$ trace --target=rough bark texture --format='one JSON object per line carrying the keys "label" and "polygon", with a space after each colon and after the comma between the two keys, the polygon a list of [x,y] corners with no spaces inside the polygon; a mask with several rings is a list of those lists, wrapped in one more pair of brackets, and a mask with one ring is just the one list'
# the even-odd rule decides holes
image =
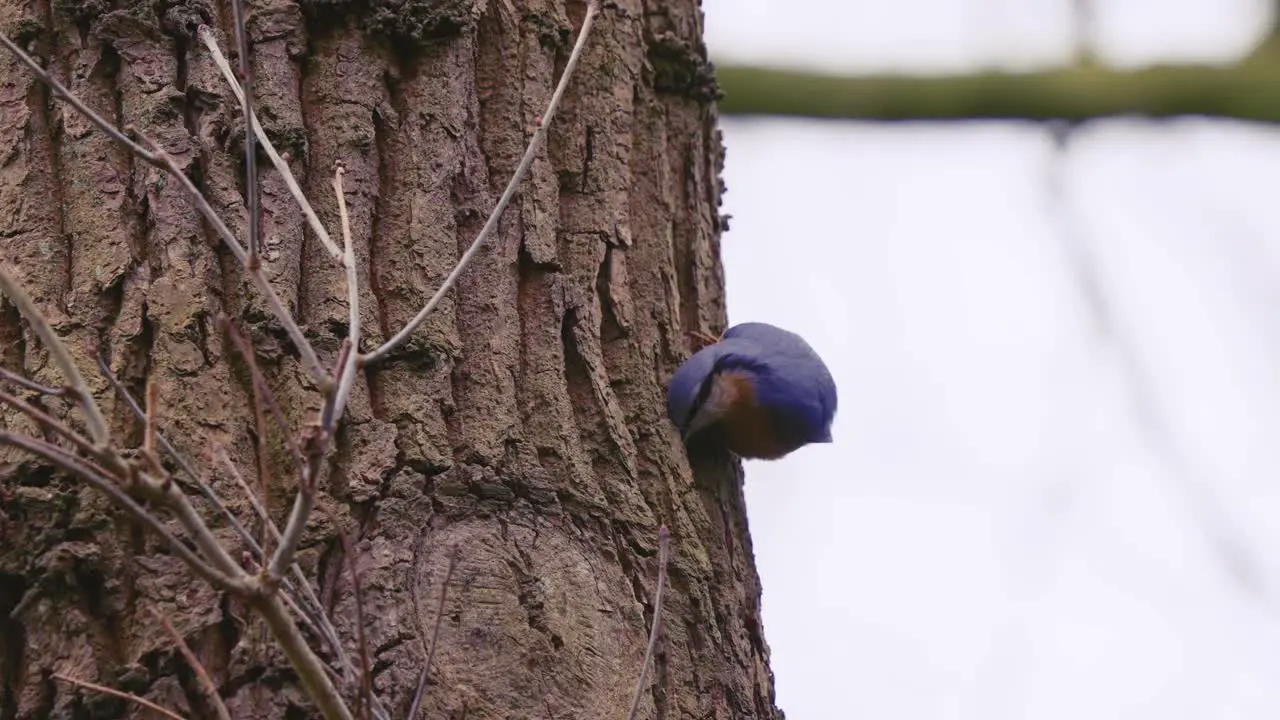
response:
{"label": "rough bark texture", "polygon": [[[624,0],[607,4],[543,152],[493,239],[450,298],[398,355],[364,373],[355,391],[300,559],[353,648],[354,601],[337,531],[354,536],[378,691],[396,718],[406,710],[425,648],[450,547],[461,549],[423,715],[432,718],[625,718],[652,616],[657,527],[670,526],[674,549],[665,624],[641,718],[777,718],[737,464],[712,452],[688,455],[664,416],[664,383],[690,349],[689,331],[720,331],[724,316],[719,244],[722,147],[696,0]],[[338,226],[329,177],[342,160],[362,281],[366,350],[401,326],[436,288],[479,228],[513,170],[568,54],[585,5],[557,0],[253,0],[250,18],[259,116],[331,229]],[[135,446],[141,431],[92,368],[98,342],[114,370],[136,392],[154,377],[164,409],[163,431],[189,454],[246,522],[248,505],[207,456],[213,442],[224,444],[248,477],[268,467],[272,511],[282,522],[294,487],[278,429],[255,426],[247,375],[214,320],[225,313],[249,328],[265,373],[294,423],[314,410],[317,396],[285,335],[174,182],[134,160],[52,96],[7,54],[0,54],[0,253],[71,344],[121,438]],[[212,674],[235,718],[302,718],[315,714],[259,620],[200,581],[87,488],[0,448],[0,718],[143,717],[137,708],[54,681],[53,672],[104,682],[198,717],[210,716],[193,677],[150,613],[167,612]],[[104,116],[143,131],[175,155],[237,231],[243,231],[242,125],[236,104],[194,32],[201,22],[216,27],[229,57],[229,5],[204,0],[0,0],[0,24]],[[346,326],[342,275],[308,231],[277,173],[261,171],[266,272],[323,357],[332,363]],[[12,306],[0,304],[0,363],[53,385],[61,378]],[[256,434],[267,433],[269,458],[256,457]],[[0,410],[0,424],[28,427]]]}

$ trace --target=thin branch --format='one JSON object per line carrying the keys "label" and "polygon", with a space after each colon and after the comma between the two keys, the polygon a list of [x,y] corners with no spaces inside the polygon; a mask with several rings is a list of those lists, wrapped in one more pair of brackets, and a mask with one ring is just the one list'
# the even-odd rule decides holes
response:
{"label": "thin branch", "polygon": [[436,647],[448,592],[449,585],[457,564],[459,552],[456,545],[451,548],[449,560],[436,609],[436,616],[427,652],[427,656],[419,676],[410,710],[406,716],[406,720],[416,720],[420,705],[425,694],[425,690]]}
{"label": "thin branch", "polygon": [[[343,253],[320,222],[315,212],[293,175],[288,165],[276,150],[259,122],[255,112],[252,116],[253,129],[259,142],[284,180],[292,195],[303,211],[312,230],[333,258],[340,261]],[[239,102],[243,103],[240,87],[228,62],[219,47],[209,27],[202,25],[196,30]]]}
{"label": "thin branch", "polygon": [[[327,428],[336,428],[338,419],[336,402],[339,398],[338,392],[334,392],[328,395],[322,407],[318,427],[322,429]],[[344,338],[336,360],[334,373],[339,377],[339,384],[341,384],[341,377],[345,375],[352,354],[356,354],[349,338]]]}
{"label": "thin branch", "polygon": [[19,374],[0,367],[0,379],[38,393],[43,395],[56,396],[60,396],[65,394],[65,388],[55,388],[42,385],[31,380]]}
{"label": "thin branch", "polygon": [[[348,658],[340,641],[336,630],[328,619],[323,607],[296,561],[290,568],[301,594],[313,608],[315,615],[309,619],[317,625],[313,629],[331,648],[349,678],[355,669]],[[241,489],[273,538],[278,543],[281,537],[278,528],[234,464],[221,446],[217,444],[214,448],[215,455]],[[288,580],[283,578],[286,589],[289,589]]]}
{"label": "thin branch", "polygon": [[[246,600],[261,613],[314,701],[327,720],[350,720],[352,716],[329,679],[327,670],[303,640],[278,593],[255,590],[256,583],[228,578],[225,573],[240,569],[220,545],[181,491],[174,487],[167,476],[160,481],[138,472],[139,489],[169,507],[200,549],[224,572],[211,568],[165,531],[159,522],[83,461],[45,442],[1,432],[0,441],[26,449],[87,480],[170,541],[171,546],[194,570],[217,585],[245,594]],[[60,96],[142,160],[168,173],[182,186],[210,226],[218,233],[266,300],[269,309],[286,330],[309,371],[327,396],[334,393],[334,379],[325,373],[312,347],[262,272],[255,258],[251,257],[171,155],[140,134],[138,144],[92,112],[6,36],[0,35],[0,41]],[[63,370],[84,407],[95,443],[106,448],[109,438],[104,420],[66,353],[43,322],[45,333],[36,328]],[[6,273],[4,286],[24,315],[35,308]],[[312,456],[300,498],[309,498],[313,493],[320,455]],[[292,558],[292,546],[285,552],[277,551],[270,568]],[[311,444],[322,450],[328,443],[322,432]],[[286,529],[300,536],[301,527]],[[308,508],[300,514],[304,525]],[[252,135],[246,138],[247,145],[252,146]]]}
{"label": "thin branch", "polygon": [[156,442],[156,425],[159,415],[157,386],[154,380],[154,376],[148,376],[146,384],[146,417],[144,425],[143,455],[156,464],[155,470],[160,470],[158,457],[155,450]]}
{"label": "thin branch", "polygon": [[53,677],[76,686],[109,695],[129,701],[163,715],[174,720],[185,720],[182,716],[170,710],[136,695],[87,681],[81,680],[59,673],[53,673]]}
{"label": "thin branch", "polygon": [[153,501],[164,504],[188,533],[195,544],[214,566],[227,575],[246,579],[244,571],[213,534],[212,531],[192,505],[189,499],[173,482],[150,479],[144,474],[139,473],[138,478],[143,484],[145,490],[151,494]]}
{"label": "thin branch", "polygon": [[[279,594],[278,596],[283,602],[293,617],[307,621],[310,616],[304,613],[302,608],[287,594]],[[327,662],[321,662],[322,667],[332,682],[336,684],[348,678],[339,675],[337,670]],[[253,573],[261,573],[264,567],[248,559],[246,563],[246,571]],[[315,627],[311,625],[313,632]],[[315,633],[318,637],[320,633]]]}
{"label": "thin branch", "polygon": [[[319,423],[308,425],[303,431],[303,454],[306,459],[295,500],[281,537],[280,543],[267,568],[267,577],[277,582],[293,561],[293,555],[300,541],[313,506],[322,462],[333,435],[326,427],[326,421],[335,422],[334,403],[339,395],[336,390],[326,393],[327,399],[321,411]],[[344,341],[339,354],[340,367],[346,367],[355,352],[349,338]]]}
{"label": "thin branch", "polygon": [[[187,477],[189,483],[195,487],[224,517],[244,542],[261,554],[261,550],[252,536],[220,498],[210,485],[203,480],[190,463],[167,439],[157,428],[156,439],[162,448],[166,451]],[[147,416],[138,403],[111,371],[104,356],[98,354],[96,358],[100,372],[140,422],[147,423]]]}
{"label": "thin branch", "polygon": [[136,143],[88,108],[5,35],[0,32],[0,42],[32,70],[35,75],[53,89],[55,97],[63,98],[113,139],[122,144],[143,161],[171,175],[184,189],[200,212],[223,240],[266,300],[272,313],[285,329],[317,383],[326,388],[332,380],[324,372],[314,350],[306,339],[297,323],[286,309],[283,302],[262,273],[260,268],[254,269],[250,267],[245,249],[172,156],[138,132],[143,144]]}
{"label": "thin branch", "polygon": [[51,88],[55,98],[60,98],[69,104],[78,112],[89,120],[112,139],[123,145],[145,162],[157,167],[163,167],[159,156],[146,149],[128,137],[109,122],[88,107],[10,39],[6,34],[0,32],[0,42],[25,65],[43,82]]}
{"label": "thin branch", "polygon": [[[312,613],[301,613],[302,608],[298,606],[299,614],[305,621],[314,624],[312,628],[321,639],[328,643],[339,657],[345,659],[341,647],[338,643],[336,631],[328,622],[321,603],[311,590],[310,584],[296,562],[289,568],[294,572],[296,582],[307,592],[299,593],[291,584],[287,578],[282,579],[283,586],[290,592],[296,595],[300,595],[310,602],[318,616],[313,617]],[[234,463],[221,445],[215,445],[213,450],[214,454],[240,488],[263,524],[266,531],[274,541],[279,542],[280,533],[265,507],[245,480]],[[267,556],[262,548],[255,543],[256,554],[265,564]],[[317,617],[322,618],[323,622],[317,621]]]}
{"label": "thin branch", "polygon": [[285,527],[281,534],[279,544],[267,567],[267,576],[274,580],[281,579],[284,570],[293,563],[293,556],[300,541],[314,504],[314,498],[322,453],[310,453],[310,460],[303,472],[304,476],[299,485],[290,515]]}
{"label": "thin branch", "polygon": [[200,576],[216,588],[239,594],[245,594],[247,589],[244,583],[216,569],[203,560],[169,532],[157,518],[141,506],[107,478],[104,471],[58,447],[37,439],[0,430],[0,444],[10,445],[47,460],[67,472],[74,475],[104,494],[118,507],[126,511],[136,520],[154,532],[167,544],[171,551]]}
{"label": "thin branch", "polygon": [[[253,591],[245,594],[244,600],[262,615],[273,635],[301,680],[308,694],[317,705],[327,720],[353,720],[349,710],[332,683],[325,665],[306,643],[288,610],[283,594],[277,591],[272,584],[263,585],[256,577],[245,582]],[[164,499],[189,531],[194,523],[199,524],[200,519],[182,493],[170,485]],[[195,538],[198,545],[213,556],[214,563],[233,562],[216,541],[213,548],[206,548],[204,542],[211,539],[206,526],[203,533]]]}
{"label": "thin branch", "polygon": [[635,720],[639,708],[645,685],[646,676],[662,625],[662,609],[668,574],[667,569],[669,558],[669,530],[663,525],[659,530],[659,569],[657,586],[655,594],[652,626],[644,659],[640,672],[632,705],[627,720]]}
{"label": "thin branch", "polygon": [[[183,455],[157,430],[156,439],[188,478],[188,482],[201,492],[210,503],[221,512],[254,556],[264,562],[267,556],[262,547],[224,503],[210,485],[202,479]],[[297,615],[313,632],[332,646],[336,646],[336,632],[323,613],[323,608],[296,564],[292,567],[305,592],[301,595],[310,601],[315,610],[305,610],[286,595],[286,602]],[[134,398],[110,370],[104,357],[98,355],[97,360],[101,372],[138,419],[145,422],[146,416]],[[278,539],[278,533],[254,495],[223,451],[224,457],[234,477],[241,485],[256,509],[267,519],[269,529]],[[287,592],[299,595],[292,583],[285,579],[283,586]],[[334,651],[341,659],[346,660],[339,646]],[[221,451],[220,446],[215,446],[215,451]],[[323,621],[317,619],[316,612]]]}
{"label": "thin branch", "polygon": [[84,453],[91,456],[97,453],[91,442],[84,438],[50,415],[15,396],[0,390],[0,402],[7,404],[29,417],[46,429],[68,440]]}
{"label": "thin branch", "polygon": [[253,270],[248,267],[248,255],[230,230],[187,176],[170,156],[165,152],[166,166],[170,173],[186,189],[208,221],[222,238],[237,260],[245,269],[248,276],[265,298],[272,313],[282,325],[301,355],[304,364],[317,382],[324,388],[331,380],[324,371],[314,350],[274,289],[266,279],[260,268]]}
{"label": "thin branch", "polygon": [[[332,628],[322,607],[318,611],[302,605],[294,597],[302,597],[288,578],[283,578],[281,584],[286,592],[281,596],[291,612],[305,624],[313,634],[332,648],[337,644],[326,635],[324,628]],[[310,589],[304,578],[300,577],[301,587]],[[336,654],[340,659],[345,658],[344,654],[337,652]],[[336,676],[336,671],[331,669],[330,674]],[[263,566],[258,565],[258,572]],[[297,569],[296,563],[293,567]]]}
{"label": "thin branch", "polygon": [[262,616],[302,682],[309,695],[327,720],[355,720],[350,710],[335,687],[325,666],[306,644],[282,601],[280,593],[266,593],[249,599],[250,603]]}
{"label": "thin branch", "polygon": [[[282,581],[284,570],[294,565],[294,554],[303,534],[314,503],[320,468],[328,442],[328,436],[319,426],[311,425],[304,430],[304,451],[308,461],[304,469],[289,519],[282,533],[276,550],[265,568],[265,577],[271,585]],[[380,712],[378,717],[382,720],[384,714]],[[375,705],[377,711],[382,709]]]}
{"label": "thin branch", "polygon": [[456,283],[461,275],[474,259],[484,243],[496,228],[503,213],[530,168],[537,153],[543,143],[569,81],[575,71],[596,16],[600,11],[600,0],[589,0],[581,29],[561,77],[546,109],[517,168],[485,224],[441,286],[425,305],[403,329],[377,349],[360,357],[362,364],[367,365],[378,362],[403,343],[424,321]]}
{"label": "thin branch", "polygon": [[[253,390],[253,408],[256,443],[255,453],[257,464],[257,470],[258,492],[264,505],[270,503],[270,490],[268,480],[270,475],[268,453],[268,429],[263,407],[265,403],[257,381],[252,382]],[[260,541],[264,555],[270,552],[271,546],[268,537],[264,528]]]}
{"label": "thin branch", "polygon": [[[362,589],[355,557],[355,549],[346,532],[340,529],[338,533],[345,558],[348,571],[352,582],[356,615],[355,622],[357,633],[360,662],[359,689],[359,710],[367,720],[372,710],[372,703],[374,695],[372,683],[372,667],[365,628],[365,621]],[[331,519],[337,528],[337,519],[330,514]]]}
{"label": "thin branch", "polygon": [[256,164],[255,135],[253,129],[253,82],[252,65],[249,55],[249,44],[245,18],[245,11],[242,0],[232,0],[233,21],[238,49],[242,91],[240,95],[245,123],[244,151],[245,157],[245,188],[248,204],[248,257],[246,266],[249,271],[256,272],[260,267],[259,208],[260,202]]}
{"label": "thin branch", "polygon": [[249,370],[253,391],[257,400],[270,411],[279,428],[286,446],[300,469],[305,463],[301,450],[290,431],[290,427],[274,394],[271,390],[257,364],[255,351],[249,339],[229,317],[222,316],[216,321],[224,330]]}
{"label": "thin branch", "polygon": [[[127,478],[130,489],[143,495],[146,499],[159,504],[170,510],[191,539],[217,571],[223,575],[234,578],[239,592],[249,591],[247,583],[248,578],[242,569],[214,535],[212,530],[191,504],[190,500],[176,484],[170,474],[157,467],[158,478],[136,468],[122,468],[121,478]],[[119,458],[114,453],[104,454],[106,459],[119,462]]]}
{"label": "thin branch", "polygon": [[[242,580],[226,578],[205,563],[184,545],[171,536],[157,520],[115,487],[105,481],[83,473],[79,467],[69,466],[65,458],[46,452],[40,447],[27,447],[28,451],[41,455],[80,476],[106,494],[167,541],[173,552],[213,585],[242,594],[249,593],[249,587]],[[171,486],[153,482],[148,489],[160,500],[170,507],[183,525],[197,534],[197,544],[214,555],[214,562],[233,563],[208,530],[182,493]],[[325,637],[319,627],[324,627],[332,638],[337,636],[324,614],[322,607],[296,565],[297,577],[315,606],[320,609],[321,623],[310,617],[285,595],[284,600],[303,620],[312,624],[318,635]],[[105,359],[98,357],[103,373],[139,417],[145,417],[140,408],[106,366]],[[265,558],[260,548],[244,528],[216,497],[206,483],[199,481],[198,485],[207,490],[236,526],[247,544]],[[195,473],[181,455],[157,433],[157,438],[183,467],[185,472],[195,477]],[[296,626],[291,623],[277,622],[272,626],[275,632],[284,632]],[[337,655],[350,665],[336,640],[330,640]],[[289,655],[291,663],[310,661],[300,660],[296,652]],[[300,638],[286,640],[292,645],[305,644]],[[318,704],[331,706],[332,702],[316,698]],[[6,433],[0,433],[0,443],[7,441]],[[23,446],[18,437],[12,444]],[[49,450],[59,451],[53,446],[48,446]],[[327,717],[344,717],[325,714]]]}
{"label": "thin branch", "polygon": [[64,342],[55,334],[46,317],[36,306],[31,298],[4,267],[0,264],[0,291],[9,297],[33,330],[38,335],[66,381],[85,415],[87,426],[95,446],[100,449],[105,449],[111,440],[106,421]]}
{"label": "thin branch", "polygon": [[[232,320],[225,316],[219,316],[217,323],[227,335],[233,346],[239,353],[249,372],[255,425],[258,492],[264,505],[269,502],[269,491],[267,480],[269,475],[268,462],[267,424],[263,408],[270,406],[280,427],[281,434],[297,459],[299,471],[303,468],[301,457],[277,402],[257,364],[254,349],[249,339],[242,334]],[[264,559],[270,551],[270,537],[264,528],[261,544]]]}
{"label": "thin branch", "polygon": [[[320,630],[313,613],[299,605],[293,596],[297,594],[287,579],[282,579],[281,584],[286,590],[281,596],[286,606],[293,615],[307,625],[311,632],[323,641],[328,642]],[[254,574],[262,571],[263,565],[255,560],[255,556],[249,555],[243,556],[242,563],[247,573]],[[337,677],[336,671],[326,666],[331,676]]]}
{"label": "thin branch", "polygon": [[[278,546],[269,563],[263,560],[268,576],[276,582],[282,579],[284,569],[293,564],[293,553],[300,540],[314,503],[314,495],[321,462],[328,445],[327,438],[332,436],[321,428],[311,428],[308,434],[308,447],[305,455],[290,439],[291,447],[299,464],[300,479],[294,505],[284,532],[280,536]],[[273,409],[279,422],[284,425],[284,418],[254,360],[253,348],[229,320],[224,320],[224,325],[230,337],[249,367],[256,394]]]}
{"label": "thin branch", "polygon": [[176,629],[165,613],[153,607],[152,612],[157,617],[194,674],[208,702],[212,705],[219,720],[231,720],[230,715],[219,693],[216,685],[205,667],[192,651],[182,636]]}
{"label": "thin branch", "polygon": [[337,390],[332,403],[332,412],[322,423],[324,430],[331,434],[335,432],[353,387],[359,356],[358,352],[361,332],[360,323],[358,275],[350,228],[349,219],[342,179],[345,173],[345,167],[339,162],[335,171],[333,186],[339,210],[344,247],[343,263],[345,267],[349,314],[348,340],[350,344],[351,350],[343,365]]}

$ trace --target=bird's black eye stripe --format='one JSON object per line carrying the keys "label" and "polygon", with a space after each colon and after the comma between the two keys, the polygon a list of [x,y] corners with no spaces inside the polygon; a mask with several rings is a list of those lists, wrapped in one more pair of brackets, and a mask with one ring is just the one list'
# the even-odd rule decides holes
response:
{"label": "bird's black eye stripe", "polygon": [[686,417],[685,416],[683,425],[687,427],[705,402],[709,396],[715,376],[715,369],[703,381],[693,402],[690,407]]}
{"label": "bird's black eye stripe", "polygon": [[705,403],[709,396],[713,386],[713,382],[718,373],[722,370],[727,363],[726,362],[730,356],[726,356],[718,359],[713,365],[710,371],[699,388],[698,392],[684,420],[684,427],[687,427],[697,413]]}

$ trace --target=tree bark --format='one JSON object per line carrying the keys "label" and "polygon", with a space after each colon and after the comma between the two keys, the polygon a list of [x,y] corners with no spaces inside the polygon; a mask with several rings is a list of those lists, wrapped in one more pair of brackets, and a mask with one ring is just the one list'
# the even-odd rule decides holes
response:
{"label": "tree bark", "polygon": [[[623,0],[606,4],[544,148],[494,236],[448,299],[400,352],[361,373],[298,558],[318,588],[350,653],[356,653],[355,598],[339,533],[352,537],[376,692],[394,717],[404,717],[422,665],[451,548],[459,551],[422,714],[423,718],[625,718],[645,650],[656,578],[657,529],[671,529],[670,591],[641,718],[777,718],[738,463],[709,449],[689,456],[663,412],[665,381],[692,349],[688,333],[721,331],[726,317],[719,251],[722,145],[696,0]],[[424,304],[477,233],[517,163],[566,60],[586,4],[556,0],[338,1],[253,0],[249,18],[257,114],[329,228],[338,226],[331,172],[342,162],[362,291],[363,350],[391,336]],[[272,515],[283,524],[295,489],[284,431],[255,419],[249,375],[214,321],[225,314],[248,330],[263,372],[295,430],[316,412],[316,389],[284,331],[174,181],[136,160],[56,99],[9,55],[0,53],[0,254],[72,349],[118,435],[139,446],[143,431],[94,368],[97,350],[139,398],[149,377],[158,387],[164,433],[189,456],[245,524],[252,508],[209,450],[222,445],[250,482],[265,481]],[[192,718],[214,717],[194,676],[152,612],[168,616],[208,670],[234,718],[299,718],[317,714],[258,616],[208,586],[93,491],[6,447],[0,450],[0,718],[144,717],[138,707],[52,679],[55,672],[129,691]],[[117,0],[0,0],[0,29],[27,47],[68,87],[104,116],[142,131],[175,156],[235,232],[244,237],[243,119],[195,29],[208,23],[234,59],[229,4],[204,0],[152,3]],[[309,231],[278,173],[259,162],[263,256],[268,277],[326,363],[334,363],[347,327],[343,275]],[[0,304],[0,365],[55,387],[63,380],[13,305]],[[0,408],[0,426],[32,432],[28,422]],[[217,535],[239,557],[245,549],[223,522]]]}

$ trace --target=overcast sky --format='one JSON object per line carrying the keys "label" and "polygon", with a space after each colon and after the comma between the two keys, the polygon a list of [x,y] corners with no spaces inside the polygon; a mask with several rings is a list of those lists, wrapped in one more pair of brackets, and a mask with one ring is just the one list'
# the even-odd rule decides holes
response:
{"label": "overcast sky", "polygon": [[[841,393],[834,445],[808,447],[781,461],[747,463],[747,497],[780,705],[790,720],[905,719],[1268,719],[1280,711],[1280,217],[1280,134],[1260,126],[1204,121],[1151,124],[1120,120],[1087,128],[1061,153],[1036,126],[1015,124],[909,125],[726,119],[726,211],[734,216],[723,244],[731,322],[767,320],[802,332],[828,360]],[[1064,0],[705,0],[708,42],[715,58],[858,70],[959,70],[992,65],[1024,67],[1066,58],[1072,39]],[[1266,27],[1266,0],[1097,0],[1099,49],[1110,62],[1132,65],[1170,60],[1225,62],[1250,48]]]}

